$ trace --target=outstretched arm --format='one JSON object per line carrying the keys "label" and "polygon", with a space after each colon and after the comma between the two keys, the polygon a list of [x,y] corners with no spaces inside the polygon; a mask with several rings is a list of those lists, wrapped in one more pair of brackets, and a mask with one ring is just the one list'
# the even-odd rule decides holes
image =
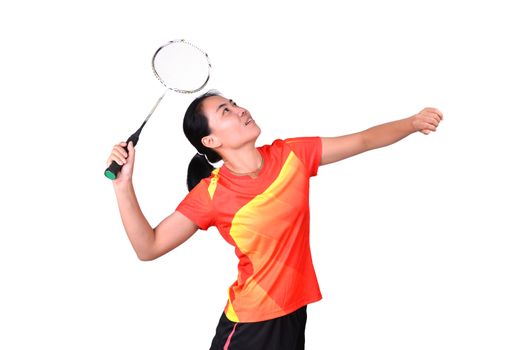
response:
{"label": "outstretched arm", "polygon": [[432,108],[425,108],[417,114],[407,118],[390,122],[372,127],[360,132],[342,136],[334,137],[322,137],[322,155],[320,165],[324,165],[339,161],[370,150],[387,146],[396,142],[417,131],[419,131],[426,135],[435,131],[443,117],[442,113],[438,109]]}

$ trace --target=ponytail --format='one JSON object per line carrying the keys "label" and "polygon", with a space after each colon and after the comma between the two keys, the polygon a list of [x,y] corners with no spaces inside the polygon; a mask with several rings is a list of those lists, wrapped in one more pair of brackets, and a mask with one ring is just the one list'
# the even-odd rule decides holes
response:
{"label": "ponytail", "polygon": [[187,176],[187,187],[190,192],[203,178],[210,177],[211,172],[216,168],[208,162],[205,156],[198,153],[197,152],[191,160],[188,167]]}
{"label": "ponytail", "polygon": [[201,141],[202,138],[209,135],[211,131],[208,124],[208,121],[202,110],[202,102],[208,97],[221,95],[213,90],[201,95],[191,102],[185,114],[183,124],[184,133],[189,141],[198,151],[191,160],[188,167],[187,176],[187,187],[190,192],[202,179],[209,177],[215,168],[211,163],[215,163],[222,160],[221,156],[213,150],[204,146]]}

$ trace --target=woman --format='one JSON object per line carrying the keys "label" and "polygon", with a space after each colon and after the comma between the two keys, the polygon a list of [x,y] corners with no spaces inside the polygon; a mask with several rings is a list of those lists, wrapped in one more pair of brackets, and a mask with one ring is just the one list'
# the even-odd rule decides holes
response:
{"label": "woman", "polygon": [[[306,320],[306,305],[322,299],[311,259],[309,243],[309,178],[316,175],[319,166],[339,161],[369,150],[389,145],[417,131],[428,134],[436,129],[443,117],[441,112],[433,108],[426,108],[411,117],[376,126],[361,132],[338,137],[301,137],[275,141],[270,145],[255,147],[261,129],[246,109],[215,92],[209,92],[197,98],[189,105],[184,118],[184,133],[197,151],[189,166],[187,182],[189,193],[174,211],[155,228],[150,226],[141,211],[135,195],[132,180],[135,152],[132,144],[120,143],[113,148],[107,164],[114,161],[124,165],[118,177],[113,183],[124,228],[140,260],[152,260],[172,250],[184,242],[199,229],[205,230],[214,225],[226,241],[234,246],[239,259],[238,278],[229,289],[227,304],[221,317],[210,349],[304,349],[304,335]],[[223,160],[223,165],[216,169],[210,164]]]}

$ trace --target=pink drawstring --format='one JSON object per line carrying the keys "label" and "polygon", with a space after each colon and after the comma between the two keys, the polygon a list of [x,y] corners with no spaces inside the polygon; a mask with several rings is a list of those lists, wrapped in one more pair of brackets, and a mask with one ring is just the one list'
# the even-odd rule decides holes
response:
{"label": "pink drawstring", "polygon": [[232,331],[229,336],[224,346],[223,350],[228,350],[229,345],[232,337],[235,331],[236,327],[238,323],[235,323],[235,324]]}

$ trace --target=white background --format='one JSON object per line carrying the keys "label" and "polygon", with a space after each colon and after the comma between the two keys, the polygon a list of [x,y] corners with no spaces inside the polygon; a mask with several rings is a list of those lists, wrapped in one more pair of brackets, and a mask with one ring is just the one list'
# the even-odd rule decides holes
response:
{"label": "white background", "polygon": [[[208,51],[214,68],[209,88],[216,88],[250,110],[263,131],[258,144],[293,136],[336,136],[412,115],[428,105],[441,109],[446,117],[437,133],[427,136],[417,133],[396,144],[321,168],[312,182],[311,198],[313,255],[324,299],[308,308],[306,349],[528,349],[528,254],[526,142],[525,132],[528,72],[526,42],[528,23],[520,1],[373,1],[359,5],[351,2],[225,1],[48,1],[5,2],[0,9],[1,57],[0,220],[0,349],[207,349],[227,297],[227,287],[237,278],[234,250],[220,238],[215,228],[199,232],[181,247],[153,262],[139,262],[130,246],[120,220],[111,183],[102,175],[111,146],[135,131],[163,90],[149,68],[151,55],[161,43],[183,37]],[[173,93],[164,100],[145,129],[137,148],[135,187],[145,215],[154,226],[173,210],[185,194],[186,167],[194,152],[182,133],[181,122],[184,110],[193,97]]]}

